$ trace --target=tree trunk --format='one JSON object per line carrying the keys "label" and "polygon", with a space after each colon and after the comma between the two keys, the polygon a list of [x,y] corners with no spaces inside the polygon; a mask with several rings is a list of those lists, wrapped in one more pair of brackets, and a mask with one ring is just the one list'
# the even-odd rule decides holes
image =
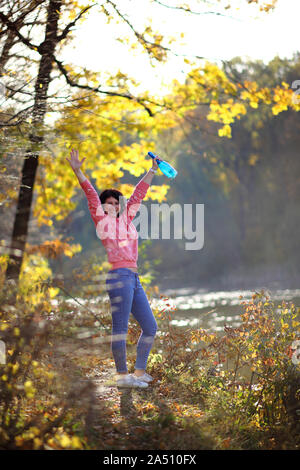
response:
{"label": "tree trunk", "polygon": [[12,283],[14,287],[17,287],[20,274],[27,237],[35,179],[38,166],[38,159],[39,149],[43,141],[43,125],[47,107],[47,97],[50,80],[50,76],[52,71],[55,48],[57,44],[58,20],[62,4],[62,0],[50,0],[47,13],[47,21],[44,41],[40,45],[38,50],[41,55],[38,74],[35,86],[35,96],[32,114],[32,132],[29,137],[30,143],[30,147],[26,153],[22,170],[22,176],[10,248],[10,255],[6,272],[6,283]]}

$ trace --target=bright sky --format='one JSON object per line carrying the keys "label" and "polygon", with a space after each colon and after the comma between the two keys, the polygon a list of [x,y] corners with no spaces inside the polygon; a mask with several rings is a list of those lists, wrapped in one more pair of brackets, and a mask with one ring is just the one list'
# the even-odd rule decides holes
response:
{"label": "bright sky", "polygon": [[[294,52],[299,51],[299,34],[300,0],[279,0],[275,11],[267,14],[259,12],[257,7],[243,7],[239,11],[227,10],[228,18],[211,14],[191,15],[158,6],[145,9],[146,2],[142,0],[119,0],[115,2],[122,11],[128,13],[128,17],[138,31],[143,31],[143,22],[149,17],[153,19],[153,27],[165,34],[179,36],[182,31],[186,35],[180,41],[181,45],[174,43],[171,47],[177,52],[193,55],[198,55],[216,62],[220,59],[228,59],[239,55],[243,58],[260,59],[267,63],[277,54],[282,58],[291,58]],[[150,87],[155,93],[163,92],[161,82],[167,84],[174,78],[183,78],[183,60],[175,57],[166,65],[160,66],[156,69],[151,66],[146,56],[142,56],[116,41],[116,35],[121,36],[122,32],[129,34],[129,29],[123,25],[107,25],[103,19],[103,15],[93,11],[86,21],[76,27],[76,39],[73,47],[66,48],[63,59],[67,62],[86,67],[95,71],[109,70],[112,74],[119,69],[142,82],[146,89]],[[216,9],[198,6],[198,11],[211,11]],[[241,0],[234,0],[237,4],[241,5]],[[164,2],[173,5],[170,0]]]}

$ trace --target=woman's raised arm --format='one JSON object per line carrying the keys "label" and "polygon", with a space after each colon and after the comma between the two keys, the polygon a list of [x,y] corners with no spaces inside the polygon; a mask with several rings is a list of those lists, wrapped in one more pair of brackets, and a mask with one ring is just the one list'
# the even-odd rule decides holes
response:
{"label": "woman's raised arm", "polygon": [[86,178],[82,172],[81,170],[81,166],[86,158],[87,157],[83,158],[80,162],[79,158],[79,154],[78,150],[76,150],[72,149],[70,155],[70,159],[66,158],[66,159],[70,164],[70,165],[78,179],[79,183],[82,183]]}
{"label": "woman's raised arm", "polygon": [[96,226],[101,219],[106,215],[103,209],[98,195],[95,189],[89,180],[82,172],[80,168],[85,159],[79,160],[79,154],[78,150],[72,149],[70,155],[71,159],[65,158],[70,164],[73,170],[76,175],[81,186],[87,198],[88,203],[88,207],[92,218]]}
{"label": "woman's raised arm", "polygon": [[157,170],[158,166],[157,161],[156,163],[155,159],[152,159],[152,166],[140,181],[143,181],[148,184],[151,185],[153,177]]}

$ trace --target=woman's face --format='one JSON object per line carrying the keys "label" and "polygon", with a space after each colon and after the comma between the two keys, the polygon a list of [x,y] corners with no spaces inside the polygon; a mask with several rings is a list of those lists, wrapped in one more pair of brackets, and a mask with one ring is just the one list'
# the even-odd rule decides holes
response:
{"label": "woman's face", "polygon": [[104,205],[104,209],[109,215],[114,216],[116,217],[118,214],[120,210],[120,206],[119,201],[112,196],[109,196],[105,201]]}

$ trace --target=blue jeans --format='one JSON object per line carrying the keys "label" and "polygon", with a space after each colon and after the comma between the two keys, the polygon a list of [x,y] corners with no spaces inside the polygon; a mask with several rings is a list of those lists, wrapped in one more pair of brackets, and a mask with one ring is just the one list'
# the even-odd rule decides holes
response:
{"label": "blue jeans", "polygon": [[119,268],[108,271],[106,282],[106,286],[110,300],[112,317],[112,336],[111,347],[116,367],[117,373],[123,373],[128,372],[126,358],[126,338],[128,330],[128,324],[130,313],[132,313],[142,329],[137,345],[137,352],[135,368],[145,370],[149,354],[152,347],[157,329],[157,324],[151,309],[145,292],[141,284],[138,273],[136,273],[127,268]]}

